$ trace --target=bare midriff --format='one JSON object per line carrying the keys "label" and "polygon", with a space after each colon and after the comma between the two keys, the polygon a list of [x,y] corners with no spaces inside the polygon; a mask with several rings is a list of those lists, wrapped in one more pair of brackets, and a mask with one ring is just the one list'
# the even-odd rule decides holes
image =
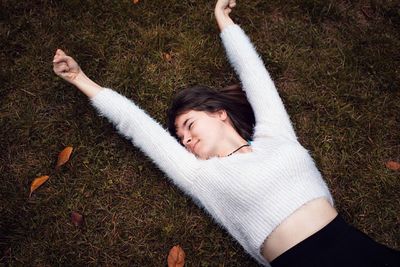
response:
{"label": "bare midriff", "polygon": [[334,207],[330,204],[326,198],[318,198],[307,203],[298,209],[281,223],[268,237],[263,243],[263,247],[261,252],[264,257],[270,262],[286,251],[315,233],[331,222],[338,214]]}

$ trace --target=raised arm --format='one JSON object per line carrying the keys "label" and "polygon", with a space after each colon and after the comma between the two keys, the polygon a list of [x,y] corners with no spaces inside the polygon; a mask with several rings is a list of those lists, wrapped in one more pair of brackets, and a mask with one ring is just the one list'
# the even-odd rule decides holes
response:
{"label": "raised arm", "polygon": [[117,130],[124,136],[131,140],[134,145],[138,147],[157,164],[159,168],[167,174],[173,181],[177,185],[186,191],[190,189],[191,184],[196,172],[199,162],[192,153],[189,152],[183,147],[158,123],[129,99],[108,88],[103,88],[88,78],[79,67],[75,60],[68,56],[62,50],[57,50],[56,54],[53,61],[53,69],[56,74],[77,87],[80,90],[89,97],[92,104],[101,115],[105,117],[114,124]]}
{"label": "raised arm", "polygon": [[236,6],[236,0],[218,0],[216,4],[214,12],[220,31],[223,31],[225,27],[229,26],[234,24],[233,20],[231,19],[229,15],[234,7]]}
{"label": "raised arm", "polygon": [[254,138],[276,136],[283,136],[295,140],[297,139],[288,115],[282,101],[268,72],[262,60],[256,51],[250,40],[241,28],[233,22],[229,15],[232,9],[236,4],[234,0],[219,0],[216,5],[215,10],[215,16],[218,24],[221,31],[220,35],[229,60],[231,64],[234,68],[240,79],[249,101],[254,111],[256,121]]}

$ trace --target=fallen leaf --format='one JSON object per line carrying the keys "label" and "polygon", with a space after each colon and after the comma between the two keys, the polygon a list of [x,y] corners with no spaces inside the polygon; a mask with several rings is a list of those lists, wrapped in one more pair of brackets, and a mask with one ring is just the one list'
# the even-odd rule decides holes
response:
{"label": "fallen leaf", "polygon": [[58,157],[57,166],[56,164],[56,169],[58,169],[68,161],[72,153],[73,149],[72,147],[67,147],[61,151]]}
{"label": "fallen leaf", "polygon": [[139,3],[139,0],[133,0],[134,5],[135,4]]}
{"label": "fallen leaf", "polygon": [[30,194],[29,197],[31,197],[33,191],[34,191],[49,179],[49,176],[45,175],[47,176],[42,176],[35,178],[31,184],[30,190]]}
{"label": "fallen leaf", "polygon": [[170,62],[172,59],[172,55],[169,53],[165,53],[164,51],[163,56],[163,58],[168,62]]}
{"label": "fallen leaf", "polygon": [[179,245],[175,245],[169,252],[169,253],[167,261],[168,263],[168,267],[183,267],[184,265],[185,254],[182,248]]}
{"label": "fallen leaf", "polygon": [[385,164],[387,168],[395,171],[399,171],[400,169],[400,163],[393,161],[387,161],[389,162],[385,162],[387,163]]}
{"label": "fallen leaf", "polygon": [[71,219],[72,223],[76,226],[81,226],[83,223],[83,216],[77,212],[73,211],[71,214]]}

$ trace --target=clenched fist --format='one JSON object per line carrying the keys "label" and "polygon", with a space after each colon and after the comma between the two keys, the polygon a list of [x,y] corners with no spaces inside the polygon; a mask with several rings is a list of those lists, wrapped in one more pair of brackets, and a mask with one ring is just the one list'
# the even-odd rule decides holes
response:
{"label": "clenched fist", "polygon": [[236,5],[236,0],[218,0],[215,7],[215,11],[216,13],[221,12],[223,12],[224,15],[227,16],[231,13],[233,7],[234,8]]}
{"label": "clenched fist", "polygon": [[79,73],[82,72],[79,66],[75,60],[71,57],[65,54],[65,52],[60,49],[57,49],[56,53],[53,60],[53,70],[55,74],[62,78],[71,83],[75,80]]}

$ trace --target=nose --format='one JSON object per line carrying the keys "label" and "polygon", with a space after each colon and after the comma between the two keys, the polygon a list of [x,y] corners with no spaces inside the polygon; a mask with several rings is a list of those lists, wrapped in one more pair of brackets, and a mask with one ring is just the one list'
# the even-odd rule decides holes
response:
{"label": "nose", "polygon": [[184,137],[183,144],[186,146],[191,143],[192,137],[189,135],[188,135]]}

